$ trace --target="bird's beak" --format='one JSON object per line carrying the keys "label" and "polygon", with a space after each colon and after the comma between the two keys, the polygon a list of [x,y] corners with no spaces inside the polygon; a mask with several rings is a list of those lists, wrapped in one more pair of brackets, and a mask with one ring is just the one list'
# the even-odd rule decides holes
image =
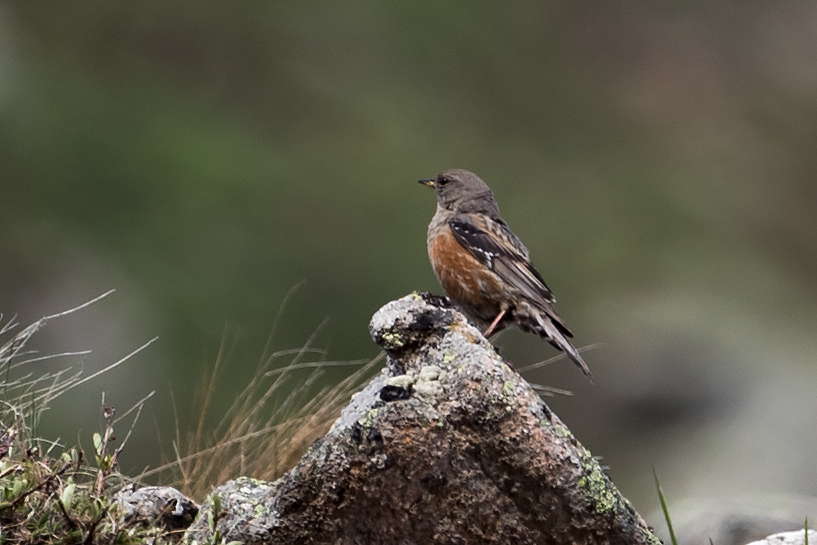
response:
{"label": "bird's beak", "polygon": [[418,183],[433,188],[437,187],[436,186],[435,179],[431,178],[433,179],[424,179],[418,180]]}

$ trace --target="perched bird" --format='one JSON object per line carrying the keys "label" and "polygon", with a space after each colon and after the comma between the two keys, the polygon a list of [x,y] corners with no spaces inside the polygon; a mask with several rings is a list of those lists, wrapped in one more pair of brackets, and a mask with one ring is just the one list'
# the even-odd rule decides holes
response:
{"label": "perched bird", "polygon": [[419,180],[420,183],[436,189],[437,208],[428,228],[427,244],[430,261],[436,277],[451,300],[482,327],[487,326],[484,334],[486,338],[512,324],[527,332],[535,333],[563,352],[592,380],[591,372],[579,353],[569,340],[573,335],[554,309],[555,297],[529,259],[528,251],[502,218],[493,193],[486,183],[474,173],[459,168],[441,172],[436,178]]}

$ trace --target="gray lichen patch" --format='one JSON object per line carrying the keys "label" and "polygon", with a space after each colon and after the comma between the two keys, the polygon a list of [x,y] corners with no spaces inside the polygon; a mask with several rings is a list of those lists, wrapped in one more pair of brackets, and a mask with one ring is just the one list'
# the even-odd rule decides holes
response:
{"label": "gray lichen patch", "polygon": [[415,292],[398,300],[388,303],[375,314],[369,324],[369,331],[373,340],[385,350],[390,353],[397,353],[411,347],[418,346],[431,333],[447,327],[456,321],[465,319],[462,315],[444,306],[433,306],[426,303],[426,299],[440,299],[429,295]]}
{"label": "gray lichen patch", "polygon": [[442,380],[442,375],[444,374],[441,368],[435,365],[429,365],[421,368],[418,378],[418,381],[433,381]]}
{"label": "gray lichen patch", "polygon": [[438,397],[443,393],[443,388],[437,381],[425,381],[423,382],[419,382],[415,384],[414,389],[415,393],[422,398],[431,399]]}
{"label": "gray lichen patch", "polygon": [[405,389],[409,389],[415,382],[415,377],[411,374],[404,374],[402,375],[395,376],[387,379],[386,384],[390,386],[394,386]]}
{"label": "gray lichen patch", "polygon": [[273,491],[273,484],[268,482],[246,477],[240,477],[215,489],[203,506],[198,519],[185,535],[184,542],[189,545],[212,542],[209,535],[213,530],[210,526],[218,519],[218,525],[224,533],[231,533],[241,535],[266,535],[268,529],[277,525],[279,519],[270,496]]}
{"label": "gray lichen patch", "polygon": [[414,392],[420,397],[432,400],[442,395],[444,391],[444,389],[441,383],[445,375],[441,368],[435,365],[423,366],[418,375],[416,383],[414,385]]}
{"label": "gray lichen patch", "polygon": [[170,528],[183,528],[189,526],[199,511],[199,506],[174,488],[168,487],[147,486],[138,489],[132,484],[122,488],[114,497],[113,501],[126,522],[131,522],[135,520],[153,520],[160,519],[164,525]]}

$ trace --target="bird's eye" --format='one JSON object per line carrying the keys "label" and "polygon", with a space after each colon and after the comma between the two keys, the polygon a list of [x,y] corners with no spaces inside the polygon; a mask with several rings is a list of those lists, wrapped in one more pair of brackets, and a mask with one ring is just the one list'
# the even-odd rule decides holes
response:
{"label": "bird's eye", "polygon": [[442,176],[437,180],[437,184],[441,186],[442,186],[446,184],[450,181],[450,178],[443,176]]}

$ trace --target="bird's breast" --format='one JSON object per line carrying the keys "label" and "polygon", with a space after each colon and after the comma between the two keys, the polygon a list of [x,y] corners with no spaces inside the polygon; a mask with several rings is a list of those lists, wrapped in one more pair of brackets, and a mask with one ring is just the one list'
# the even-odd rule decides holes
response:
{"label": "bird's breast", "polygon": [[489,324],[502,308],[503,291],[501,281],[498,276],[480,262],[469,252],[459,244],[446,224],[438,229],[429,228],[428,253],[435,275],[448,296],[453,302],[474,318]]}

